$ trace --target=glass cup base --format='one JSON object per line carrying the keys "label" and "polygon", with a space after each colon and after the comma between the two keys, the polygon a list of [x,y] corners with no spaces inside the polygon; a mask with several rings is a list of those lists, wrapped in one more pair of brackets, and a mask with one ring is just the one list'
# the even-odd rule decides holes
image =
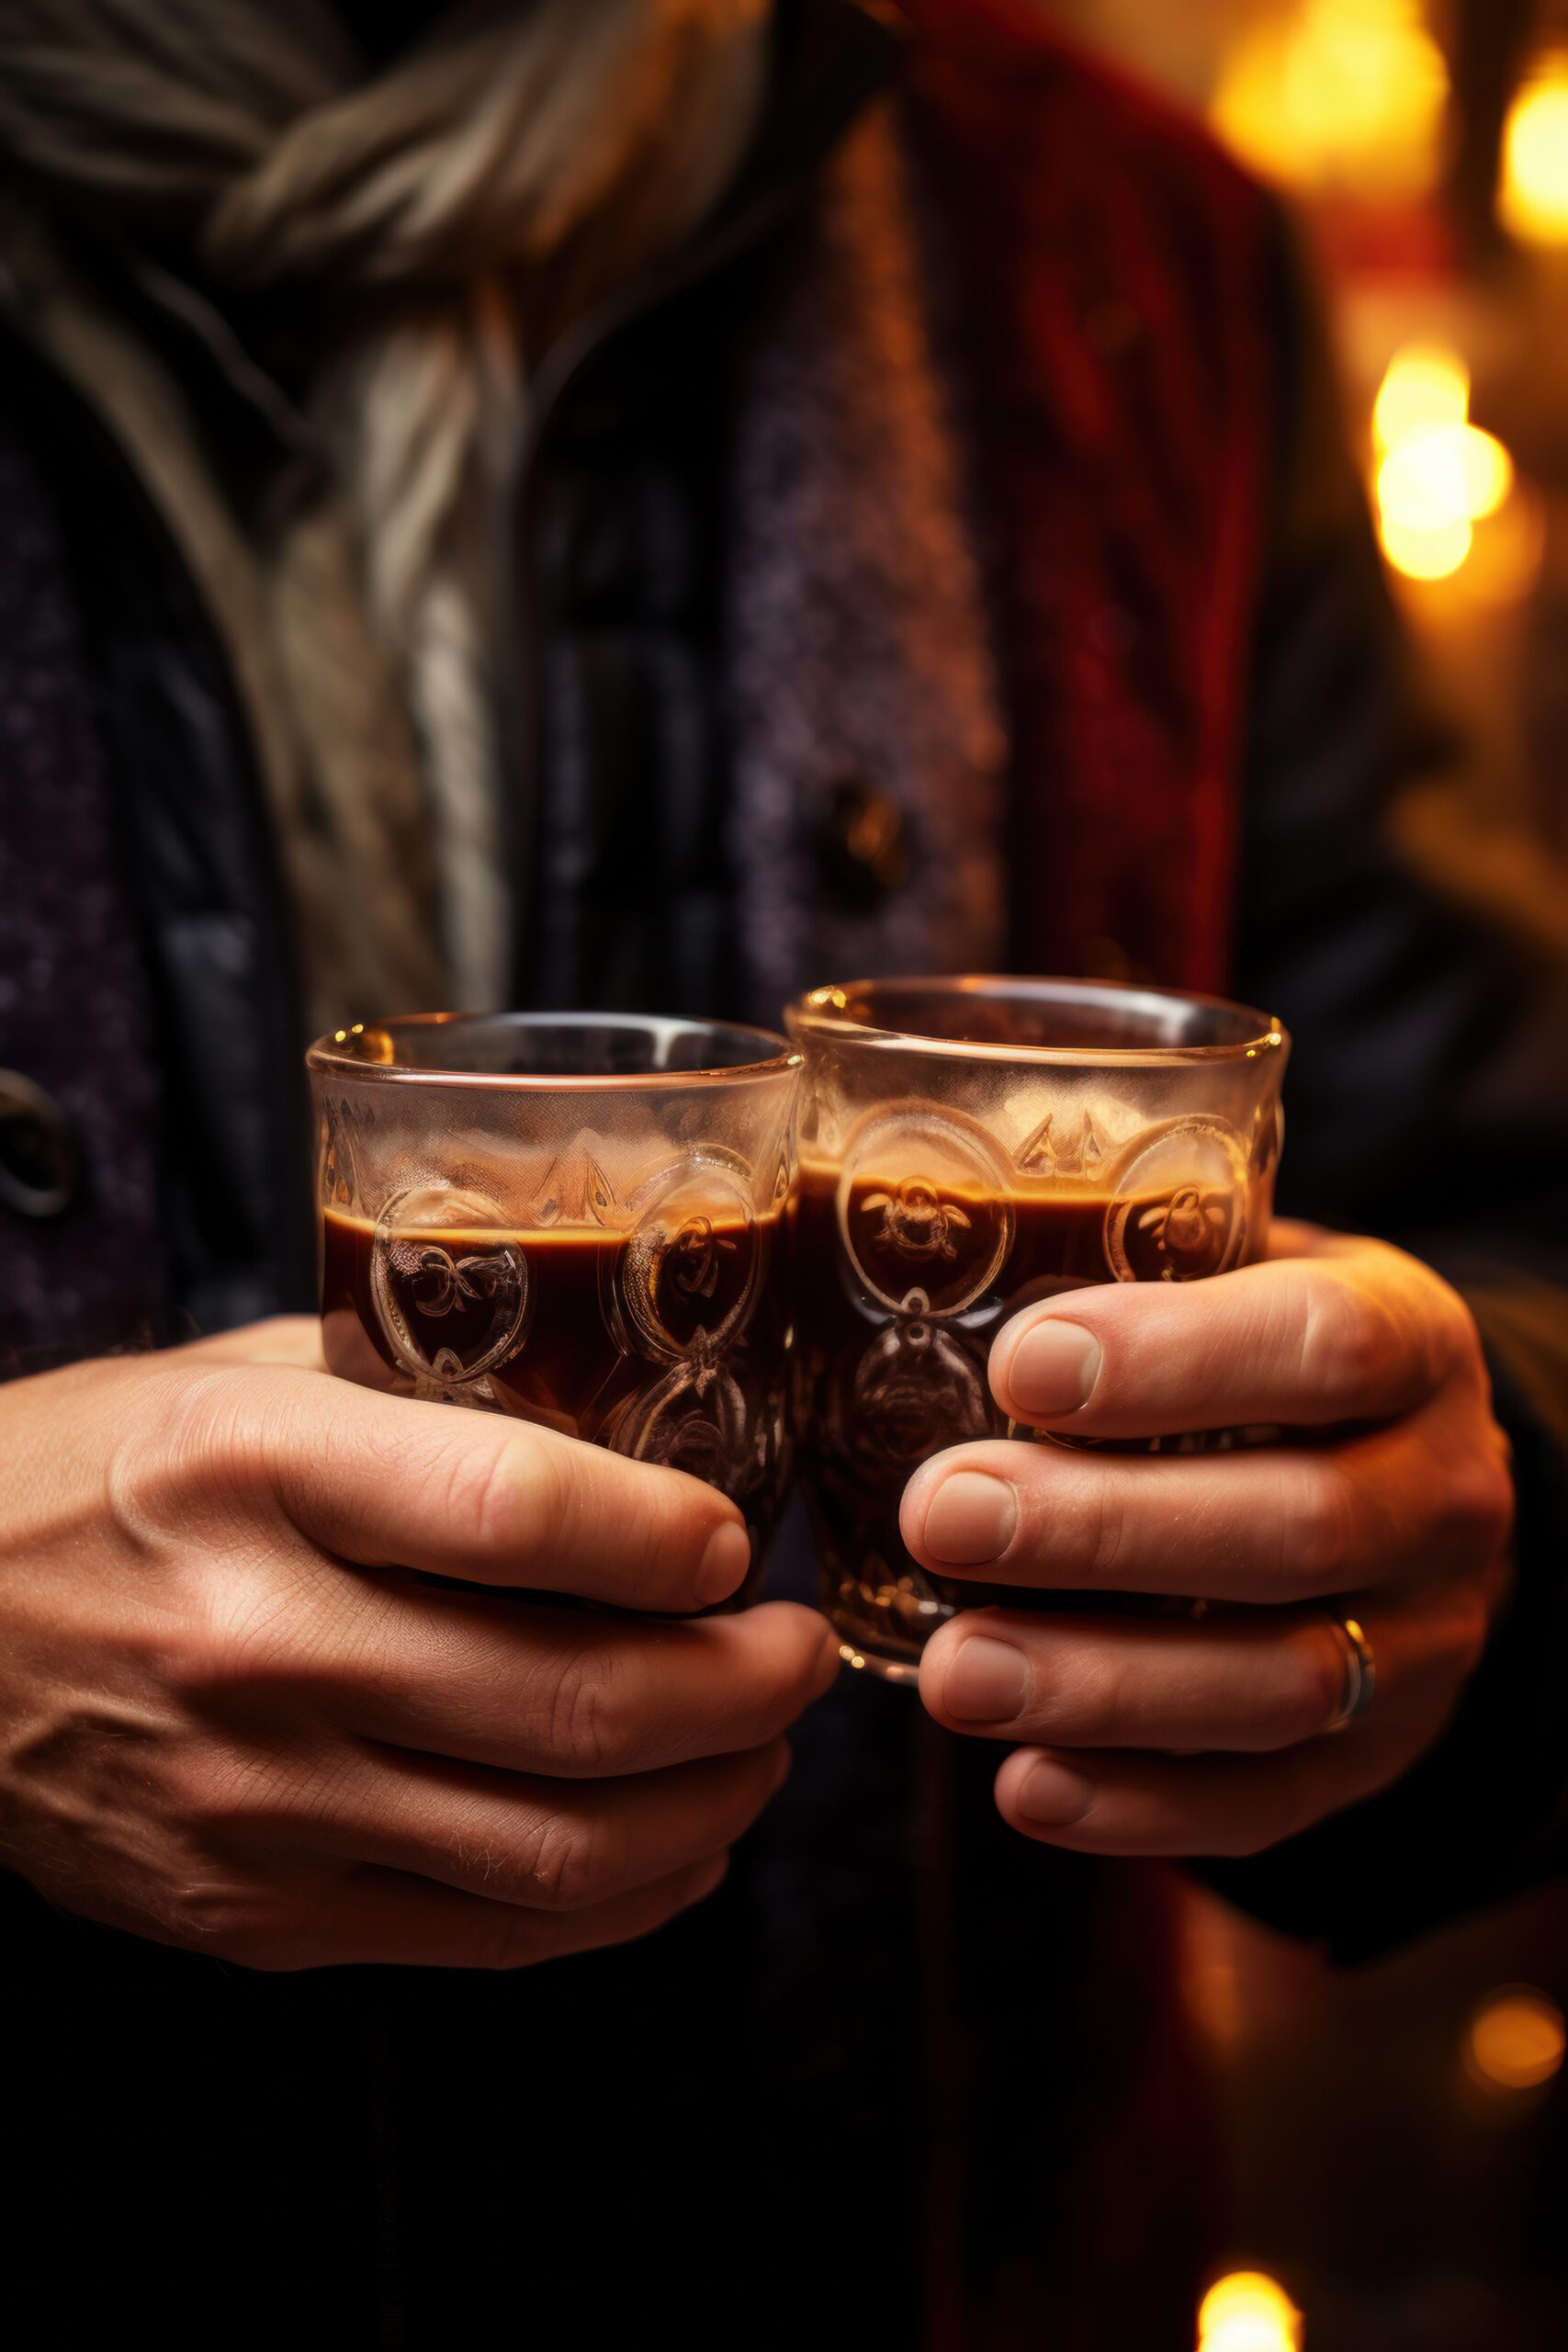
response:
{"label": "glass cup base", "polygon": [[860,1645],[840,1629],[834,1627],[840,1634],[839,1654],[845,1667],[888,1684],[913,1688],[918,1684],[919,1669],[919,1655],[902,1654],[896,1656]]}
{"label": "glass cup base", "polygon": [[840,1654],[846,1666],[889,1682],[911,1685],[918,1681],[921,1653],[931,1635],[955,1612],[950,1604],[934,1597],[918,1568],[897,1577],[874,1560],[857,1577],[824,1570],[820,1604],[840,1642]]}

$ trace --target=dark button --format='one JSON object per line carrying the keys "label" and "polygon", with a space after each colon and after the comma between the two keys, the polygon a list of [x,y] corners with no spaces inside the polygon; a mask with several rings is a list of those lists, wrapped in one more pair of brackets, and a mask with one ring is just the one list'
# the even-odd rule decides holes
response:
{"label": "dark button", "polygon": [[43,1221],[62,1215],[77,1194],[81,1174],[81,1155],[74,1130],[63,1111],[48,1093],[20,1073],[0,1069],[0,1204],[24,1216]]}
{"label": "dark button", "polygon": [[892,796],[863,776],[852,774],[837,777],[824,788],[813,835],[822,882],[846,905],[863,910],[877,907],[908,881],[911,861],[908,827],[903,811]]}

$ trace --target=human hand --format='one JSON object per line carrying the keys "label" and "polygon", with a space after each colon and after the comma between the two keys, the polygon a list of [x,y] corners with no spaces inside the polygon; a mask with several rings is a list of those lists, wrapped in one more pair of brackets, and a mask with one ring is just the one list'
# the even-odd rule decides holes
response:
{"label": "human hand", "polygon": [[[944,1577],[1031,1589],[1030,1611],[965,1611],[937,1632],[922,1657],[919,1693],[934,1719],[954,1731],[1014,1744],[996,1777],[998,1808],[1022,1835],[1078,1850],[1122,1854],[1236,1856],[1255,1852],[1386,1786],[1438,1737],[1483,1649],[1505,1581],[1513,1492],[1475,1326],[1462,1302],[1432,1270],[1379,1242],[1280,1223],[1269,1261],[1192,1284],[1089,1287],[1018,1314],[997,1338],[988,1372],[997,1404],[1015,1420],[1062,1436],[1117,1440],[1280,1423],[1287,1442],[1256,1449],[1146,1455],[1001,1441],[960,1446],[921,1466],[904,1496],[902,1532],[917,1561]],[[1048,1612],[1050,1589],[1184,1596],[1219,1605],[1199,1620]],[[1375,1658],[1375,1701],[1331,1738],[1355,1679],[1355,1653],[1334,1616],[1358,1622]]]}
{"label": "human hand", "polygon": [[641,1935],[707,1893],[788,1766],[784,1729],[831,1678],[836,1657],[820,1618],[783,1603],[683,1623],[574,1612],[418,1584],[412,1569],[670,1612],[712,1604],[741,1583],[749,1547],[736,1507],[700,1481],[496,1416],[374,1395],[321,1372],[316,1324],[291,1318],[156,1356],[85,1363],[0,1389],[0,1856],[55,1902],[101,1922],[265,1969],[364,1961],[504,1968]]}

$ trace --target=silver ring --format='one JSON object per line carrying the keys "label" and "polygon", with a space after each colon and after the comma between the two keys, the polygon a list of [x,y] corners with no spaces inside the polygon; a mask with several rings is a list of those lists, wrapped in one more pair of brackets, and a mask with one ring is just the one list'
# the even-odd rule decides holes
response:
{"label": "silver ring", "polygon": [[1327,1606],[1323,1614],[1338,1637],[1344,1661],[1345,1676],[1339,1707],[1325,1727],[1327,1733],[1337,1733],[1367,1713],[1374,1699],[1376,1685],[1376,1667],[1373,1650],[1359,1621]]}

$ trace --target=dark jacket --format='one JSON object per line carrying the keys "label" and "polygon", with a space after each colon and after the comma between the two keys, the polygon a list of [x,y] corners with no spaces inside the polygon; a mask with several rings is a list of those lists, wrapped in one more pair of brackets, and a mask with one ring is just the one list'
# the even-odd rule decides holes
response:
{"label": "dark jacket", "polygon": [[[795,1779],[719,1901],[646,1945],[502,1982],[358,1972],[263,1980],[50,1916],[19,1886],[6,1907],[14,2008],[39,2049],[33,2099],[12,2108],[41,2218],[58,2188],[97,2252],[55,2286],[86,2334],[105,2298],[182,2342],[223,2312],[230,2339],[423,2344],[613,2336],[679,2317],[693,2340],[794,2343],[823,2312],[874,2341],[1102,2346],[1186,2341],[1206,2221],[1199,2084],[1182,2057],[1156,1874],[1043,1853],[1010,1836],[988,1807],[989,1753],[942,1739],[898,1694],[853,1688],[809,1719]],[[1266,205],[1189,133],[1010,23],[1008,0],[987,0],[974,65],[953,73],[935,6],[912,69],[927,159],[976,310],[970,346],[999,654],[1011,702],[1017,961],[1192,976],[1190,907],[1235,867],[1199,944],[1295,1034],[1282,1205],[1411,1242],[1470,1289],[1490,1339],[1520,1473],[1519,1595],[1447,1740],[1399,1791],[1223,1879],[1238,1899],[1351,1951],[1371,1950],[1559,1866],[1568,1790],[1555,1690],[1564,1646],[1563,1089],[1544,975],[1423,884],[1398,853],[1390,819],[1401,784],[1443,752],[1419,729],[1287,238]],[[60,1109],[22,1092],[0,1182],[10,1368],[310,1301],[309,1197],[288,921],[239,701],[214,628],[135,469],[13,319],[0,379],[0,1056]],[[588,337],[548,385],[518,513],[530,741],[519,747],[522,1000],[598,1002],[613,936],[615,994],[673,1010],[739,1010],[723,863],[725,641],[712,451],[727,430],[735,352],[809,213],[815,171],[859,106],[899,65],[883,32],[828,0],[795,10],[760,148],[730,211],[696,250]],[[266,424],[203,378],[213,354],[147,318],[238,469],[258,462]],[[802,814],[823,900],[886,886],[857,869],[826,777],[803,782]],[[1008,266],[992,233],[1023,183],[1053,178],[1075,204]],[[1120,515],[1078,488],[1085,452],[1142,487]],[[1190,468],[1209,465],[1228,505],[1196,558]],[[694,848],[649,881],[615,842],[649,832]],[[1062,302],[1042,267],[1055,235],[1099,301]],[[1107,800],[1110,742],[1150,805]],[[958,168],[976,128],[995,153],[990,179]],[[114,285],[116,255],[85,246],[76,258]],[[1164,622],[1190,604],[1178,662]],[[1129,313],[1123,265],[1150,298]]]}

